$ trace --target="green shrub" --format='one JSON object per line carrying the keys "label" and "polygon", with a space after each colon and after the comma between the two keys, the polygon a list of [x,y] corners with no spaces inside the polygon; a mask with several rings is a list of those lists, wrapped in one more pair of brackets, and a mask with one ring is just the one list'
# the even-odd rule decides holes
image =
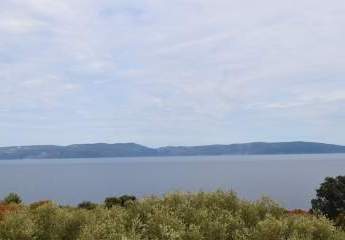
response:
{"label": "green shrub", "polygon": [[6,215],[6,217],[4,220],[0,221],[0,239],[3,240],[32,240],[33,238],[33,233],[35,228],[31,218],[30,217],[30,213],[27,211],[17,211],[14,213]]}
{"label": "green shrub", "polygon": [[336,219],[339,214],[345,214],[345,176],[340,176],[333,178],[328,176],[317,191],[317,197],[311,201],[312,205],[312,210],[317,213],[321,213],[332,219]]}
{"label": "green shrub", "polygon": [[4,199],[3,201],[6,205],[7,204],[13,203],[18,204],[22,203],[22,199],[21,198],[18,194],[14,193],[12,193],[8,194]]}
{"label": "green shrub", "polygon": [[341,213],[343,214],[339,214],[335,220],[336,225],[343,229],[344,231],[345,229],[345,213]]}
{"label": "green shrub", "polygon": [[12,211],[7,212],[0,221],[0,240],[126,240],[243,240],[344,240],[345,232],[336,228],[331,221],[323,217],[314,216],[309,214],[292,214],[282,208],[274,202],[267,198],[252,202],[241,200],[232,192],[217,191],[213,193],[174,193],[166,195],[162,198],[154,197],[137,200],[119,201],[109,207],[98,206],[90,208],[88,203],[78,207],[61,207],[51,202],[43,202],[32,206],[19,205]]}
{"label": "green shrub", "polygon": [[78,208],[84,209],[91,210],[95,209],[97,206],[97,204],[87,201],[85,201],[81,203],[79,205],[78,203]]}
{"label": "green shrub", "polygon": [[127,203],[136,201],[136,196],[124,195],[120,197],[110,197],[106,198],[104,202],[106,207],[109,208],[113,207],[118,205],[123,207],[126,206]]}

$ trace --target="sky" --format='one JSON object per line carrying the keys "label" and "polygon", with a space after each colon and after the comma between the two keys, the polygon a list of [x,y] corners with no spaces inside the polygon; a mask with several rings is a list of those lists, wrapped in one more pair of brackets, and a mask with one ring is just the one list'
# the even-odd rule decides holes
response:
{"label": "sky", "polygon": [[298,140],[345,144],[345,0],[263,0],[259,1],[251,0],[137,0],[0,0],[0,146],[52,144],[135,142],[149,146],[223,144],[259,141],[291,141]]}

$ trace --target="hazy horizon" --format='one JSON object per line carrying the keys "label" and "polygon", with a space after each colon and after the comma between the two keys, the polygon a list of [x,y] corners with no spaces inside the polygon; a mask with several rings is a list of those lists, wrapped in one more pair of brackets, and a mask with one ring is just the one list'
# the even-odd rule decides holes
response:
{"label": "hazy horizon", "polygon": [[66,145],[78,143],[119,142],[133,142],[148,146],[227,144],[253,142],[285,142],[298,140],[345,145],[345,67],[345,46],[345,3],[341,0],[324,1],[318,0],[264,1],[194,0],[161,1],[145,0],[140,1],[82,0],[1,0],[0,8],[0,146],[49,145]]}
{"label": "hazy horizon", "polygon": [[242,142],[220,143],[214,143],[199,145],[195,144],[185,145],[180,144],[172,145],[147,145],[135,142],[90,142],[86,143],[84,142],[68,144],[64,145],[65,144],[45,144],[35,145],[37,144],[31,145],[19,145],[1,146],[0,144],[0,148],[13,147],[22,147],[37,146],[41,146],[45,145],[50,146],[54,146],[65,147],[73,145],[86,145],[107,144],[109,145],[114,144],[137,144],[146,147],[155,149],[159,148],[170,147],[197,147],[202,146],[223,145],[240,145],[256,143],[265,143],[269,144],[280,143],[294,143],[298,142],[303,143],[312,143],[321,144],[332,145],[345,146],[345,145],[338,144],[326,142],[305,141],[301,140],[298,140],[294,141],[284,141],[270,142],[264,141]]}

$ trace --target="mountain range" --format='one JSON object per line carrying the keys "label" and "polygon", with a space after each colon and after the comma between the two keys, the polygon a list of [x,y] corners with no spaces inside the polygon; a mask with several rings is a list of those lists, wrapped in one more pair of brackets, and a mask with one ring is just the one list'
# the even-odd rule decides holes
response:
{"label": "mountain range", "polygon": [[257,142],[250,143],[223,145],[186,146],[171,146],[156,148],[152,148],[133,143],[122,143],[108,144],[104,143],[90,144],[78,144],[66,146],[45,145],[27,146],[0,147],[0,160],[21,159],[49,159],[72,158],[94,158],[117,157],[137,157],[160,156],[200,156],[223,155],[244,155],[267,154],[311,154],[334,153],[345,153],[345,146],[312,142],[279,142],[275,143]]}

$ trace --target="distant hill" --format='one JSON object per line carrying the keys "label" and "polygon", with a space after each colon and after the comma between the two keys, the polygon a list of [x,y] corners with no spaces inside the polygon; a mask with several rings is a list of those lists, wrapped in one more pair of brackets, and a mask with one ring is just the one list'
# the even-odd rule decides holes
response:
{"label": "distant hill", "polygon": [[251,143],[224,145],[188,146],[172,146],[157,148],[151,148],[133,143],[125,143],[107,144],[103,143],[93,144],[80,144],[65,146],[44,145],[40,146],[26,146],[4,147],[0,148],[0,160],[11,159],[31,159],[74,158],[92,158],[115,157],[132,157],[155,156],[186,156],[221,155],[244,155],[267,154],[310,154],[333,153],[345,153],[345,146],[329,144],[309,142],[284,142],[274,143],[255,142]]}

